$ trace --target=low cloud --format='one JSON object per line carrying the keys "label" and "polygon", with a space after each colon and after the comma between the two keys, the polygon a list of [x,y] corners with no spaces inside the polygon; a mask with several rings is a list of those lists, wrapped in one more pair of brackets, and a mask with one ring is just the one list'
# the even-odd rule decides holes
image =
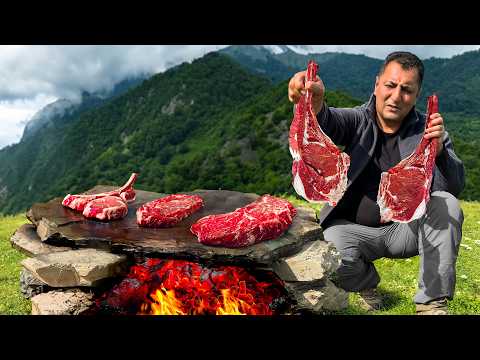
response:
{"label": "low cloud", "polygon": [[0,148],[19,141],[26,123],[36,112],[48,104],[60,98],[66,98],[74,101],[79,99],[82,91],[92,92],[110,90],[116,83],[130,77],[161,72],[173,66],[202,56],[206,53],[226,46],[221,45],[163,46],[91,46],[87,45],[45,46],[17,46],[5,45],[0,47]]}
{"label": "low cloud", "polygon": [[222,46],[127,46],[119,45],[113,46],[68,45],[64,46],[0,46],[0,100],[11,100],[19,98],[32,98],[40,94],[62,98],[74,98],[79,96],[82,91],[92,92],[111,89],[114,84],[126,78],[144,73],[155,73],[163,71],[167,68],[185,61],[190,61]]}
{"label": "low cloud", "polygon": [[0,101],[0,149],[7,145],[18,142],[21,138],[25,124],[38,110],[49,103],[54,102],[56,98],[43,95],[37,95],[33,99],[25,100]]}

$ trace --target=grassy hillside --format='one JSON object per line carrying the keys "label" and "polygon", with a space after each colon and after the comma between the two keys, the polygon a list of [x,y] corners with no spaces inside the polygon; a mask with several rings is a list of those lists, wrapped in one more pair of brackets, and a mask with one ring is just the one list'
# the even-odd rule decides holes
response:
{"label": "grassy hillside", "polygon": [[[226,189],[267,193],[292,191],[290,184],[291,158],[288,148],[288,133],[292,115],[292,105],[286,97],[286,82],[273,86],[266,80],[251,74],[223,55],[212,54],[190,64],[185,64],[145,81],[142,85],[113,101],[93,111],[87,111],[69,126],[60,125],[38,136],[36,140],[0,152],[0,164],[5,163],[5,172],[0,175],[0,212],[13,213],[26,210],[34,202],[39,202],[70,193],[81,192],[98,184],[123,184],[133,170],[140,174],[135,188],[160,192],[188,191],[197,188]],[[334,106],[349,107],[358,105],[359,101],[340,93],[331,92],[327,94],[327,102]]]}
{"label": "grassy hillside", "polygon": [[76,121],[55,123],[47,129],[41,129],[36,136],[27,142],[8,147],[0,151],[0,212],[13,213],[24,210],[37,201],[42,201],[71,192],[81,192],[99,183],[110,184],[124,183],[132,171],[141,173],[136,187],[161,191],[158,180],[163,178],[165,167],[175,154],[186,150],[182,143],[199,127],[220,117],[225,117],[241,103],[260,93],[264,93],[270,86],[268,81],[251,74],[225,57],[214,53],[190,64],[186,63],[149,79],[138,87],[94,110],[83,112]]}
{"label": "grassy hillside", "polygon": [[[457,282],[454,300],[449,303],[449,311],[453,314],[475,314],[480,315],[480,264],[478,260],[480,256],[480,202],[470,202],[462,201],[461,205],[465,215],[465,220],[463,228],[463,236],[457,263]],[[31,310],[30,301],[24,300],[19,291],[19,284],[20,260],[26,258],[10,246],[9,239],[12,233],[22,224],[28,222],[23,214],[15,216],[0,217],[0,314],[29,314]],[[380,291],[386,295],[388,307],[384,310],[372,313],[376,315],[388,315],[415,314],[415,309],[412,299],[416,291],[419,257],[408,259],[380,259],[375,262],[382,280],[379,286]],[[358,305],[358,296],[350,293],[350,306],[340,314],[366,314]],[[320,205],[312,205],[293,196],[285,196],[296,205],[306,205],[320,211]]]}
{"label": "grassy hillside", "polygon": [[[159,179],[159,187],[169,192],[200,188],[237,190],[238,191],[262,193],[294,193],[291,184],[291,157],[288,147],[288,135],[292,114],[292,105],[285,96],[286,81],[271,90],[247,102],[226,117],[220,117],[201,127],[184,143],[187,151],[175,155],[166,167],[163,181]],[[357,100],[340,93],[330,92],[327,96],[327,103],[342,107],[350,107],[360,104]]]}

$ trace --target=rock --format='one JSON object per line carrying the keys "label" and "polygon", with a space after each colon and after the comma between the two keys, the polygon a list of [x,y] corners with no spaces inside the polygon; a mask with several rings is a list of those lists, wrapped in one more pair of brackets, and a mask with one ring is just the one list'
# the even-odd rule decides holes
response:
{"label": "rock", "polygon": [[56,290],[34,296],[31,300],[32,304],[32,315],[79,315],[86,311],[93,303],[93,293],[83,291],[79,289],[69,289],[65,291],[60,291]]}
{"label": "rock", "polygon": [[293,223],[288,229],[286,233],[296,238],[303,240],[302,244],[309,241],[318,240],[324,240],[323,234],[323,230],[321,228],[316,222],[310,221],[305,220],[304,218],[298,217],[298,219],[294,219]]}
{"label": "rock", "polygon": [[23,260],[22,264],[27,270],[31,271],[34,276],[48,285],[54,287],[98,286],[103,280],[126,273],[127,269],[127,259],[125,255],[117,255],[106,252],[93,249],[84,249],[80,250],[72,250],[47,254],[43,254]]}
{"label": "rock", "polygon": [[340,265],[340,255],[332,243],[321,241],[310,241],[304,245],[302,249],[296,254],[292,256],[278,260],[272,264],[272,268],[279,277],[285,281],[310,281],[319,280],[334,273]]}
{"label": "rock", "polygon": [[24,268],[23,268],[20,274],[20,290],[23,296],[27,299],[29,299],[36,295],[53,290],[53,288],[49,286],[45,283],[35,277],[31,272]]}
{"label": "rock", "polygon": [[17,229],[15,233],[11,236],[10,241],[12,246],[28,256],[35,256],[40,254],[44,254],[69,250],[70,248],[66,247],[54,246],[43,243],[37,233],[34,225],[30,224],[24,224]]}
{"label": "rock", "polygon": [[50,221],[45,218],[43,218],[38,222],[37,227],[37,233],[40,238],[41,242],[46,240],[53,235],[58,233],[57,226],[54,222]]}
{"label": "rock", "polygon": [[295,310],[305,310],[317,314],[319,314],[331,311],[338,311],[344,309],[348,306],[348,293],[341,289],[336,287],[334,283],[327,279],[323,281],[305,282],[285,282],[285,287],[291,297],[296,303],[294,306]]}
{"label": "rock", "polygon": [[317,218],[315,210],[309,207],[303,206],[296,206],[297,214],[297,216],[309,221],[316,222],[317,222]]}

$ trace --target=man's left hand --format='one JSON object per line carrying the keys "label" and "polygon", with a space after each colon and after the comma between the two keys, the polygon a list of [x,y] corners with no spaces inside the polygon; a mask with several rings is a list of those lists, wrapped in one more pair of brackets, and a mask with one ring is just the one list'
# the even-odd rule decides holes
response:
{"label": "man's left hand", "polygon": [[437,145],[437,157],[443,150],[443,137],[445,132],[444,123],[442,116],[439,113],[435,113],[430,116],[431,121],[429,126],[426,130],[424,138],[428,139],[433,138],[438,138]]}

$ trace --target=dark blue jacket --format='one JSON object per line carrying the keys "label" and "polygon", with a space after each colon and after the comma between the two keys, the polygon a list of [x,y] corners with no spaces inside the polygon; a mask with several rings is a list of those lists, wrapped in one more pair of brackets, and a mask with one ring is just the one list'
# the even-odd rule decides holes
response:
{"label": "dark blue jacket", "polygon": [[[372,95],[368,102],[355,108],[335,108],[324,105],[317,115],[317,119],[322,129],[332,140],[337,145],[345,146],[344,151],[350,156],[351,160],[348,176],[347,188],[354,182],[365,167],[373,155],[379,131],[376,125],[375,95]],[[450,139],[446,131],[443,140],[444,148],[441,154],[436,159],[431,192],[440,190],[448,192],[457,197],[463,189],[465,184],[464,165],[455,153]],[[425,129],[425,115],[420,113],[413,107],[405,119],[400,130],[398,143],[401,159],[406,158],[413,152],[421,140]],[[319,219],[321,224],[334,217],[333,207],[327,204],[321,210]]]}

